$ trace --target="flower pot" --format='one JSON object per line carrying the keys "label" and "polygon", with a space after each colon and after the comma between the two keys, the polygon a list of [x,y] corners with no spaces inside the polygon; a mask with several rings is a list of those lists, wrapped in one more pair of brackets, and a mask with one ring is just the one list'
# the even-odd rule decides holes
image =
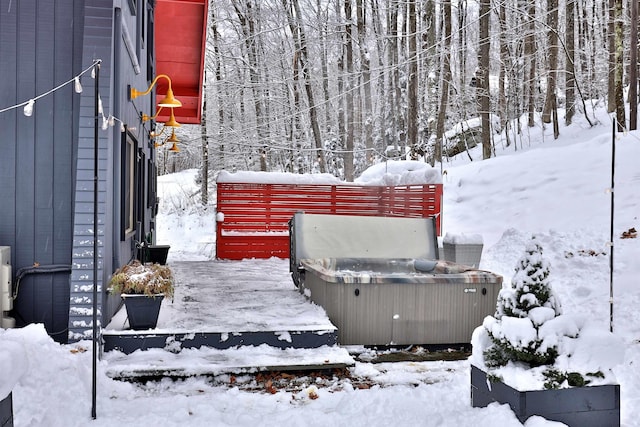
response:
{"label": "flower pot", "polygon": [[0,427],[13,427],[13,418],[12,395],[11,391],[4,399],[0,400]]}
{"label": "flower pot", "polygon": [[161,304],[164,298],[164,294],[152,295],[154,296],[131,294],[122,294],[126,310],[130,328],[134,330],[143,330],[156,328]]}
{"label": "flower pot", "polygon": [[531,416],[536,415],[543,417],[548,420],[561,422],[570,427],[604,427],[620,425],[620,385],[606,385],[544,390],[520,391],[509,386],[499,381],[488,380],[486,373],[472,364],[471,369],[471,398],[473,407],[485,407],[491,403],[509,404],[518,419],[523,423]]}
{"label": "flower pot", "polygon": [[149,245],[144,247],[142,251],[143,255],[142,263],[155,263],[165,265],[170,247],[170,245]]}

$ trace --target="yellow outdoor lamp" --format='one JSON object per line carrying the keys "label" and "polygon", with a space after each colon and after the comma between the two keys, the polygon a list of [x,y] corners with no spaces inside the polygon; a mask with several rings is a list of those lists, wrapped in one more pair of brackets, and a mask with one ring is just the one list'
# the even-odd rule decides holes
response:
{"label": "yellow outdoor lamp", "polygon": [[134,88],[130,88],[130,96],[131,100],[135,99],[139,96],[143,96],[149,94],[157,82],[161,78],[165,78],[168,82],[168,87],[167,92],[164,99],[158,103],[158,106],[171,108],[174,107],[181,107],[182,103],[174,97],[172,87],[171,80],[166,74],[161,74],[156,76],[149,87],[143,92],[140,91]]}
{"label": "yellow outdoor lamp", "polygon": [[170,142],[168,143],[172,143],[172,147],[168,150],[174,152],[178,152],[180,151],[177,145],[179,141],[175,134],[175,129],[172,129],[172,133],[170,137],[165,141],[165,143]]}
{"label": "yellow outdoor lamp", "polygon": [[176,121],[174,114],[174,110],[172,107],[171,110],[169,120],[164,123],[165,128],[166,127],[170,127],[174,128],[179,127],[182,125]]}

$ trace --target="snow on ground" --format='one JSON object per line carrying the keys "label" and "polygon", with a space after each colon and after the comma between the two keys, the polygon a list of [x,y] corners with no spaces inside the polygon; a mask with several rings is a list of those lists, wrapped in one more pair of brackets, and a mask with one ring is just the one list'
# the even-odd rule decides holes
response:
{"label": "snow on ground", "polygon": [[[551,263],[551,284],[562,302],[564,312],[586,316],[604,332],[610,327],[610,293],[613,288],[613,327],[625,346],[624,362],[613,369],[621,386],[621,415],[623,427],[640,425],[640,327],[639,316],[640,238],[620,239],[623,232],[640,226],[640,168],[640,131],[616,135],[614,254],[614,276],[609,275],[611,192],[611,120],[601,112],[598,125],[591,127],[579,116],[569,129],[561,125],[559,141],[552,140],[551,130],[525,129],[532,137],[517,149],[497,143],[497,158],[480,162],[480,148],[472,150],[473,163],[464,154],[444,164],[443,232],[482,235],[484,250],[480,267],[502,275],[508,283],[527,242],[534,233]],[[296,390],[281,390],[273,394],[260,391],[247,391],[232,382],[212,382],[202,378],[139,385],[111,380],[105,376],[105,360],[98,364],[97,419],[91,422],[91,343],[59,345],[50,340],[39,324],[25,328],[0,332],[0,371],[0,392],[8,378],[14,378],[13,398],[16,426],[130,426],[143,424],[161,426],[374,426],[398,425],[447,426],[521,426],[507,406],[494,404],[482,409],[470,407],[469,361],[407,362],[378,364],[358,362],[351,372],[354,378],[368,377],[375,385],[363,390],[347,379],[336,379],[317,387],[314,379]],[[170,245],[169,262],[181,260],[205,260],[214,258],[215,199],[207,209],[200,207],[194,170],[160,177],[159,186],[161,202],[156,243]],[[238,269],[259,269],[270,275],[267,266],[281,261],[286,272],[286,260],[238,261]],[[527,421],[526,427],[559,425],[536,417]],[[387,173],[402,173],[385,167]],[[23,375],[8,375],[15,370]]]}

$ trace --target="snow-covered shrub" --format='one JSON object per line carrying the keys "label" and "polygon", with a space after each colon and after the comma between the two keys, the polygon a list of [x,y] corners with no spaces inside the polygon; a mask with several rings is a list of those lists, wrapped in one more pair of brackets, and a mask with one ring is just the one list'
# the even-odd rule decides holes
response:
{"label": "snow-covered shrub", "polygon": [[[535,379],[527,384],[537,383],[546,388],[556,388],[587,385],[595,381],[602,383],[611,382],[611,367],[621,362],[620,355],[624,353],[624,346],[613,334],[599,332],[582,317],[563,314],[559,299],[551,287],[549,262],[543,255],[541,247],[533,237],[517,265],[510,286],[503,288],[498,295],[495,315],[486,317],[482,325],[475,330],[472,339],[473,352],[471,363],[487,371],[487,375],[505,380],[504,375],[519,377],[515,382],[522,381],[522,371],[528,371]],[[618,349],[619,353],[612,356],[594,351],[590,355],[588,349],[603,345]],[[580,354],[586,350],[588,355]]]}
{"label": "snow-covered shrub", "polygon": [[533,239],[528,245],[516,268],[511,287],[502,289],[498,296],[495,318],[485,320],[485,326],[494,345],[485,351],[486,366],[504,366],[508,361],[525,362],[532,366],[539,366],[553,363],[558,354],[555,343],[545,342],[539,332],[544,323],[561,314],[561,305],[557,297],[553,294],[549,278],[550,268],[549,261],[543,257],[542,247]]}

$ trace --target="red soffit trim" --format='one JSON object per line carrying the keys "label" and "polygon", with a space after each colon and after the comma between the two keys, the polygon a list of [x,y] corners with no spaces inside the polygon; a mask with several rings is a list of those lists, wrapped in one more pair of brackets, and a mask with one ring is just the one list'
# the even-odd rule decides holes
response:
{"label": "red soffit trim", "polygon": [[[156,75],[165,74],[171,78],[174,95],[182,104],[182,108],[174,108],[174,114],[177,121],[182,124],[200,124],[203,95],[204,62],[208,5],[208,0],[156,0],[154,23],[156,63]],[[158,102],[163,98],[167,90],[167,79],[159,79],[156,90]],[[156,120],[163,123],[169,119],[169,112],[164,108]]]}

